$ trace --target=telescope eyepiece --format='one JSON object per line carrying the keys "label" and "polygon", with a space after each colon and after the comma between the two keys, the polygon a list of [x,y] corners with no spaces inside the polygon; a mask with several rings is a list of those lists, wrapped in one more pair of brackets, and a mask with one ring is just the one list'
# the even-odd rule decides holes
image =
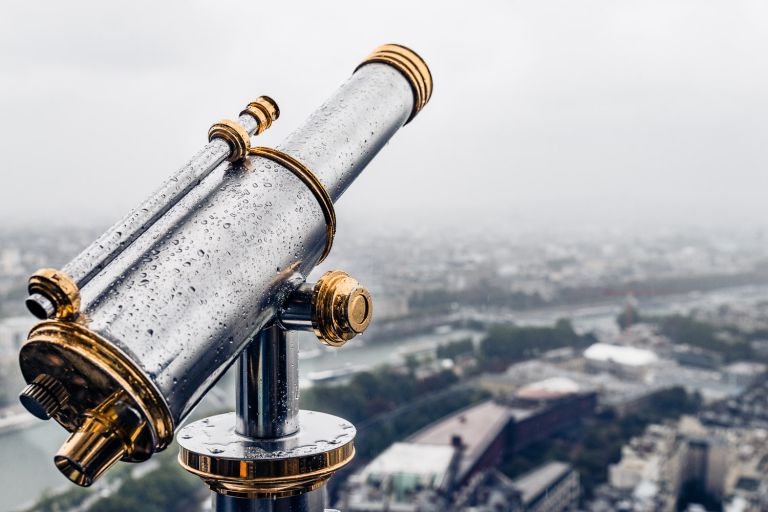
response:
{"label": "telescope eyepiece", "polygon": [[34,293],[26,299],[25,304],[30,313],[37,318],[41,320],[52,318],[56,312],[56,308],[53,302],[45,296],[39,293]]}
{"label": "telescope eyepiece", "polygon": [[111,396],[101,405],[87,413],[83,425],[74,432],[61,447],[54,459],[55,466],[70,480],[80,486],[89,487],[99,476],[131,450],[144,422],[140,414],[126,402],[124,392],[118,391]]}

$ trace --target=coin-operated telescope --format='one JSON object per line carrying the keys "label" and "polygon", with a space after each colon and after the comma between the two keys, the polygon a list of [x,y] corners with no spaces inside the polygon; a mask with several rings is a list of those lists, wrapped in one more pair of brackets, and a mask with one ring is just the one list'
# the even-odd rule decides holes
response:
{"label": "coin-operated telescope", "polygon": [[416,53],[400,45],[383,45],[367,57],[333,96],[277,148],[252,147],[250,137],[264,132],[279,115],[278,105],[266,95],[247,105],[236,121],[223,120],[210,127],[209,143],[141,205],[121,220],[61,270],[41,269],[30,278],[27,306],[40,320],[19,352],[21,369],[28,384],[19,398],[30,412],[41,419],[53,418],[72,434],[54,458],[55,464],[71,481],[87,487],[117,461],[141,462],[169,445],[179,424],[233,362],[238,359],[237,411],[192,423],[179,431],[180,465],[203,479],[215,493],[216,510],[262,510],[263,505],[288,510],[322,510],[324,482],[353,458],[355,428],[343,419],[319,412],[298,410],[297,330],[313,331],[321,342],[337,348],[365,330],[372,318],[372,296],[354,279],[340,270],[326,273],[315,283],[305,283],[305,276],[330,253],[336,227],[334,203],[388,140],[426,105],[432,93],[432,79],[426,64]]}

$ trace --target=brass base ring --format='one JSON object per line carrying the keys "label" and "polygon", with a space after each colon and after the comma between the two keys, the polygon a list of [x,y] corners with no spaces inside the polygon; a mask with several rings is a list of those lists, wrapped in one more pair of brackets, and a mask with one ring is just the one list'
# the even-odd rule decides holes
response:
{"label": "brass base ring", "polygon": [[186,470],[202,478],[212,491],[229,496],[254,499],[289,497],[309,492],[320,487],[337,471],[349,463],[355,454],[353,441],[356,431],[350,422],[329,414],[303,410],[299,414],[300,429],[295,434],[275,439],[258,439],[237,435],[235,412],[214,416],[187,425],[178,431],[177,440],[179,447],[179,464]]}

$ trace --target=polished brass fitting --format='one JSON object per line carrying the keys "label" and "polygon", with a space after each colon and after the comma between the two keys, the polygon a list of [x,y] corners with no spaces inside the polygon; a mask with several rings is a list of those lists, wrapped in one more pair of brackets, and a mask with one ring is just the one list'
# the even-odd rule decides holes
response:
{"label": "polished brass fitting", "polygon": [[[237,121],[225,119],[212,125],[208,133],[209,142],[217,138],[224,140],[230,146],[230,153],[226,160],[232,162],[237,162],[247,157],[251,148],[250,136],[247,130]],[[250,115],[256,121],[257,126],[255,135],[259,135],[271,126],[272,122],[278,118],[280,112],[277,103],[271,98],[267,96],[260,96],[256,101],[249,103],[239,115]]]}
{"label": "polished brass fitting", "polygon": [[122,390],[114,393],[100,405],[86,413],[84,422],[64,443],[54,458],[55,465],[71,481],[81,486],[89,486],[102,474],[117,461],[132,451],[145,423],[141,415],[128,403],[126,395]]}
{"label": "polished brass fitting", "polygon": [[54,416],[68,401],[69,396],[63,385],[56,379],[49,375],[41,373],[22,391],[19,398],[23,406],[32,414],[40,419],[47,420]]}
{"label": "polished brass fitting", "polygon": [[254,102],[250,102],[243,111],[239,115],[250,115],[256,120],[257,124],[256,135],[260,134],[271,126],[273,121],[279,118],[280,111],[278,105],[271,97],[263,95],[258,98]]}
{"label": "polished brass fitting", "polygon": [[273,499],[301,495],[322,487],[336,472],[351,462],[355,456],[354,437],[356,432],[352,424],[343,419],[327,414],[302,410],[299,414],[300,429],[295,433],[282,438],[258,439],[241,436],[234,433],[236,420],[235,413],[222,414],[191,423],[181,429],[178,436],[179,452],[178,461],[182,468],[202,478],[211,490],[222,495],[247,499]]}
{"label": "polished brass fitting", "polygon": [[414,51],[404,46],[396,44],[385,44],[376,48],[355,70],[372,63],[379,63],[388,65],[396,69],[408,80],[414,95],[414,103],[411,115],[405,123],[409,123],[428,102],[432,96],[433,82],[431,73],[425,61]]}
{"label": "polished brass fitting", "polygon": [[317,337],[322,343],[336,347],[341,346],[357,335],[365,331],[372,319],[373,306],[371,294],[358,281],[342,271],[328,271],[314,284],[312,302],[312,327]]}
{"label": "polished brass fitting", "polygon": [[239,161],[246,157],[250,148],[250,137],[248,133],[238,122],[225,119],[211,126],[208,133],[209,142],[217,138],[224,140],[230,146],[230,153],[226,160],[232,162]]}
{"label": "polished brass fitting", "polygon": [[24,378],[29,384],[20,397],[22,404],[34,415],[44,419],[53,418],[72,434],[62,447],[55,459],[56,466],[75,484],[88,486],[119,459],[134,462],[146,461],[153,453],[163,450],[173,439],[174,422],[165,400],[150,380],[121,352],[100,336],[77,321],[46,320],[34,326],[20,352],[20,365]]}
{"label": "polished brass fitting", "polygon": [[[53,309],[53,316],[65,320],[70,320],[77,316],[80,308],[80,293],[77,284],[66,274],[56,269],[50,268],[46,268],[36,271],[28,280],[28,292],[30,296],[40,296],[49,301]],[[48,312],[40,310],[37,303],[28,299],[27,305],[32,313],[40,319],[49,317]]]}

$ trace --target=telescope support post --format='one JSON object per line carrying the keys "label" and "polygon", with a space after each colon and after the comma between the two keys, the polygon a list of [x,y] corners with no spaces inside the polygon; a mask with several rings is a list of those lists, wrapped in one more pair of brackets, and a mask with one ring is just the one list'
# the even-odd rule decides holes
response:
{"label": "telescope support post", "polygon": [[[260,331],[239,358],[236,388],[236,434],[255,439],[274,439],[294,434],[298,429],[298,397],[299,393],[298,372],[298,341],[296,333],[285,330],[273,324]],[[325,510],[326,495],[325,486],[315,490],[291,497],[254,499],[229,496],[213,492],[213,511],[218,512],[316,512]]]}
{"label": "telescope support post", "polygon": [[[239,359],[236,389],[236,434],[251,439],[257,446],[259,441],[269,443],[294,434],[299,430],[298,409],[299,390],[298,373],[298,340],[296,334],[273,324],[263,329],[255,336]],[[257,498],[239,497],[213,492],[213,511],[218,512],[324,512],[327,499],[326,487],[322,485],[316,489],[295,496]]]}
{"label": "telescope support post", "polygon": [[327,501],[326,482],[336,471],[350,462],[354,456],[354,425],[341,418],[318,412],[299,410],[298,330],[311,331],[326,345],[338,347],[364,331],[370,323],[372,312],[371,295],[358,282],[342,271],[328,271],[313,285],[304,283],[286,300],[273,322],[254,335],[239,358],[236,391],[236,412],[202,419],[181,429],[178,438],[180,446],[179,463],[186,469],[202,478],[213,492],[213,512],[323,512]]}
{"label": "telescope support post", "polygon": [[236,432],[240,435],[253,438],[278,438],[295,433],[298,429],[298,401],[299,393],[298,370],[298,342],[296,333],[284,330],[274,324],[260,331],[239,358],[236,394],[237,417]]}
{"label": "telescope support post", "polygon": [[296,496],[286,498],[270,499],[255,499],[239,498],[213,493],[213,511],[218,512],[313,512],[320,511],[333,512],[329,509],[325,509],[326,494],[324,486],[320,489]]}

